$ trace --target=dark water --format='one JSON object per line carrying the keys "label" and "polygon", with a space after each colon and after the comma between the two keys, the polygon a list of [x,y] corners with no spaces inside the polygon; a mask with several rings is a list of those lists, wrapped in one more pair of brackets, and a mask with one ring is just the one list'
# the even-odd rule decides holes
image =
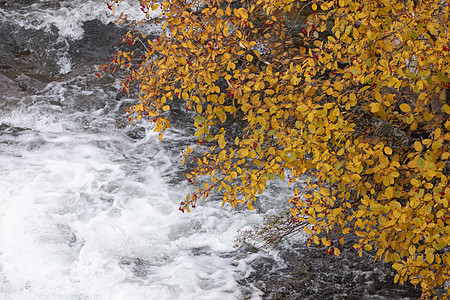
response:
{"label": "dark water", "polygon": [[[190,126],[189,113],[181,109],[175,112],[177,120],[161,145],[149,124],[142,122],[131,128],[126,121],[123,109],[135,101],[134,97],[121,93],[118,80],[112,77],[95,80],[93,65],[108,62],[113,52],[123,46],[117,42],[127,29],[112,25],[113,18],[103,1],[0,0],[0,193],[0,299],[417,299],[421,294],[412,287],[399,287],[392,283],[393,273],[389,266],[373,264],[370,256],[360,259],[350,247],[339,259],[325,254],[324,249],[305,248],[302,235],[269,253],[261,251],[251,254],[233,249],[237,230],[261,223],[267,216],[281,212],[289,191],[277,182],[262,196],[258,212],[237,212],[230,208],[221,208],[221,200],[203,203],[192,214],[181,214],[177,207],[190,187],[183,181],[179,155],[184,146],[195,144],[186,131]],[[139,16],[139,6],[132,0],[123,2],[121,8],[131,12],[131,16]]]}

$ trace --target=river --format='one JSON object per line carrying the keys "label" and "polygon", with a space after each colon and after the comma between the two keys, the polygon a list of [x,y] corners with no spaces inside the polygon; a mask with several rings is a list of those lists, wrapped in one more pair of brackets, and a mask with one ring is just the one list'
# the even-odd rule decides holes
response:
{"label": "river", "polygon": [[[369,256],[366,263],[355,263],[356,257],[340,259],[327,256],[322,249],[305,249],[303,236],[299,236],[270,252],[256,251],[250,254],[233,247],[238,231],[261,223],[267,216],[281,212],[289,190],[276,183],[263,195],[257,212],[235,210],[229,207],[222,208],[220,199],[203,202],[191,213],[182,214],[177,208],[191,187],[183,180],[180,153],[188,145],[195,145],[195,140],[189,138],[190,126],[189,113],[178,119],[160,142],[149,123],[140,122],[132,127],[127,123],[124,108],[136,101],[134,96],[121,93],[118,78],[108,77],[98,81],[95,77],[94,65],[107,62],[119,45],[120,36],[127,31],[112,24],[115,18],[107,8],[104,0],[0,0],[0,299],[315,299],[413,299],[421,294],[410,287],[401,288],[391,284],[392,272],[389,267],[371,264]],[[140,17],[138,1],[128,0],[119,7],[134,17]]]}

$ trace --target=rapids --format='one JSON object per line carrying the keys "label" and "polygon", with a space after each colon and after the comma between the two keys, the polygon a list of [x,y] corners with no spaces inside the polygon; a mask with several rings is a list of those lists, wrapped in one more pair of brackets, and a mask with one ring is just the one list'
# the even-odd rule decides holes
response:
{"label": "rapids", "polygon": [[[148,123],[142,121],[133,127],[127,124],[123,109],[136,99],[120,92],[118,79],[110,77],[100,80],[95,79],[93,65],[107,62],[118,46],[120,37],[127,30],[110,24],[114,18],[102,0],[0,0],[0,155],[0,299],[226,299],[406,299],[417,296],[417,291],[408,287],[393,293],[391,270],[381,265],[373,265],[368,258],[364,266],[328,257],[320,249],[305,250],[303,237],[297,237],[269,253],[261,251],[250,254],[233,249],[238,230],[259,224],[269,215],[279,213],[290,191],[275,184],[262,197],[258,212],[237,211],[229,207],[222,208],[220,199],[203,202],[192,213],[184,214],[177,209],[190,187],[183,178],[183,170],[180,166],[180,153],[186,145],[196,145],[190,137],[190,122],[188,113],[182,114],[160,142]],[[128,0],[120,6],[133,17],[140,17],[137,1]]]}

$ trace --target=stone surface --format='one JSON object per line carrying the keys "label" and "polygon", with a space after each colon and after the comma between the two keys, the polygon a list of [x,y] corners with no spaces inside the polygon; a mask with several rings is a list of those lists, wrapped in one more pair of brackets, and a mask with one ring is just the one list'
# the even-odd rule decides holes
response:
{"label": "stone surface", "polygon": [[15,96],[21,96],[25,94],[21,88],[19,87],[18,83],[3,74],[0,73],[0,98],[5,99],[8,97]]}
{"label": "stone surface", "polygon": [[42,91],[46,86],[46,84],[34,78],[32,78],[22,73],[16,79],[17,83],[20,88],[24,90],[35,94],[38,93],[42,92]]}
{"label": "stone surface", "polygon": [[373,256],[365,253],[361,259],[348,242],[339,257],[326,254],[326,248],[308,247],[302,244],[288,249],[284,249],[279,252],[281,260],[277,262],[267,256],[254,260],[251,265],[255,269],[245,281],[246,284],[252,284],[264,292],[263,299],[272,300],[289,300],[293,299],[316,300],[348,299],[352,300],[379,299],[391,300],[395,299],[402,300],[420,298],[421,292],[420,288],[415,289],[411,284],[399,285],[393,282],[395,273],[388,263],[373,262]]}
{"label": "stone surface", "polygon": [[2,123],[0,123],[0,135],[5,134],[9,134],[15,136],[19,135],[22,132],[31,129],[19,127],[15,127],[8,124]]}

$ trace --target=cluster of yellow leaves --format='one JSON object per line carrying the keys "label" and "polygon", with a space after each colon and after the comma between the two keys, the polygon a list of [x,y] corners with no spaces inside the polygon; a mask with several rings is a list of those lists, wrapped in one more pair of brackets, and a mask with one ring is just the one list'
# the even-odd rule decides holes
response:
{"label": "cluster of yellow leaves", "polygon": [[[296,186],[301,176],[310,175],[307,191],[299,193],[298,189],[289,201],[293,218],[301,223],[307,221],[315,227],[305,229],[314,243],[327,245],[334,254],[340,255],[336,239],[343,244],[345,234],[354,233],[361,239],[353,246],[361,252],[375,250],[376,258],[392,263],[397,273],[395,280],[402,283],[407,280],[422,287],[425,297],[432,295],[435,289],[450,279],[450,256],[449,171],[450,109],[447,92],[450,87],[449,2],[440,0],[359,0],[313,1],[295,0],[253,0],[243,1],[221,0],[170,0],[160,4],[163,31],[158,39],[150,41],[134,27],[127,40],[145,47],[144,57],[135,58],[131,53],[118,53],[115,63],[127,71],[123,85],[127,90],[132,83],[138,83],[141,102],[128,110],[138,119],[145,115],[156,124],[155,130],[162,132],[171,125],[165,113],[174,105],[182,105],[198,114],[194,119],[195,137],[209,148],[193,161],[190,147],[184,157],[196,166],[186,177],[199,188],[187,197],[182,208],[187,210],[201,198],[207,198],[213,190],[222,194],[223,204],[252,209],[257,197],[266,187],[268,181],[278,178]],[[149,10],[158,7],[156,0],[140,0],[141,6]],[[228,127],[231,121],[243,127],[239,134],[231,133]],[[199,176],[207,176],[208,180],[200,182]]]}

